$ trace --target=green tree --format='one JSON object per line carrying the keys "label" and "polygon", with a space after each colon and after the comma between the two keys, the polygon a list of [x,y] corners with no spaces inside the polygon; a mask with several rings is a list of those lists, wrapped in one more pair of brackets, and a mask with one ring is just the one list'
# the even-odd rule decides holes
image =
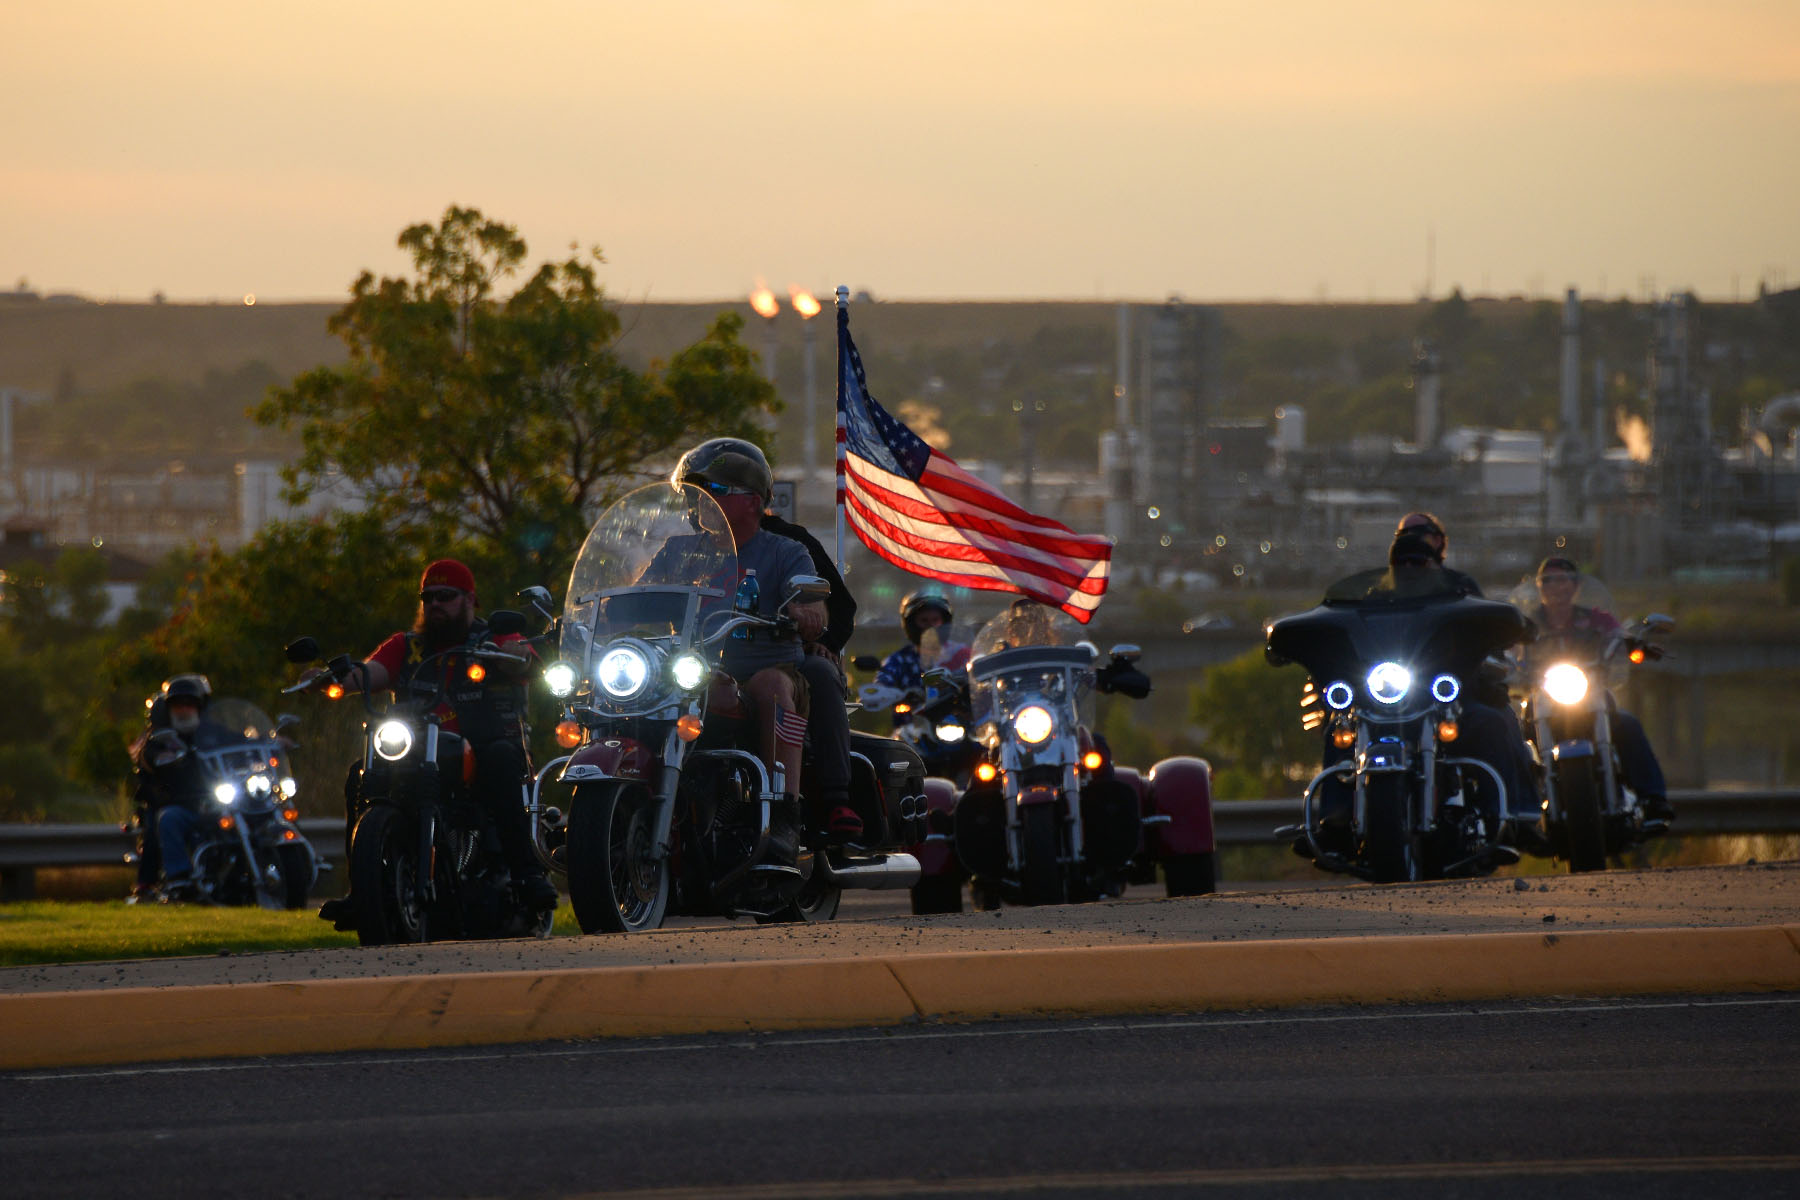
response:
{"label": "green tree", "polygon": [[1318,759],[1318,735],[1306,733],[1301,726],[1298,701],[1305,678],[1304,670],[1294,665],[1271,669],[1259,649],[1209,669],[1201,683],[1190,691],[1190,709],[1193,720],[1208,731],[1207,745],[1222,766],[1216,786],[1222,798],[1243,798],[1278,794],[1285,786],[1286,769],[1292,764]]}
{"label": "green tree", "polygon": [[453,205],[437,225],[414,224],[398,237],[414,263],[412,278],[377,278],[365,271],[327,327],[350,349],[347,363],[308,370],[286,388],[273,388],[255,416],[265,424],[298,429],[303,451],[286,475],[291,498],[303,499],[335,476],[358,488],[385,525],[461,533],[518,567],[567,563],[594,513],[652,460],[697,434],[761,437],[760,419],[778,409],[778,399],[740,339],[741,317],[721,314],[702,341],[642,374],[623,364],[613,347],[622,325],[596,278],[599,251],[542,266],[509,298],[496,293],[501,281],[519,271],[529,249],[513,227]]}

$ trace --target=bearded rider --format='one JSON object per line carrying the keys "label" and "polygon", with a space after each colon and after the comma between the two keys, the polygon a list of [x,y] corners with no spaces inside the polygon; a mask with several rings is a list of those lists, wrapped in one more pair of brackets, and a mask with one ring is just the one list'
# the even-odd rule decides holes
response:
{"label": "bearded rider", "polygon": [[[524,745],[525,680],[535,651],[516,633],[491,638],[486,622],[477,616],[476,584],[471,570],[458,560],[442,559],[429,564],[421,578],[419,607],[413,630],[393,633],[365,660],[368,690],[437,692],[444,660],[420,667],[436,653],[463,646],[484,646],[514,654],[520,660],[516,672],[491,669],[486,682],[459,695],[453,691],[437,705],[441,728],[461,734],[474,753],[476,771],[471,794],[494,823],[509,870],[527,907],[540,912],[554,909],[560,899],[535,852],[528,814],[520,802],[520,781],[528,775],[528,761]],[[350,896],[324,903],[318,915],[342,929],[354,929],[355,910]],[[352,831],[348,827],[353,788],[347,787],[346,847]],[[352,690],[360,684],[360,676],[354,673],[342,682]],[[323,671],[314,667],[307,676],[319,678]]]}

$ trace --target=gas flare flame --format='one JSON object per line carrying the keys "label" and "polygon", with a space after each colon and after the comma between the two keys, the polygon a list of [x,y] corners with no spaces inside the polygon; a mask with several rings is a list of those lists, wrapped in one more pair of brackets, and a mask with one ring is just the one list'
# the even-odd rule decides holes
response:
{"label": "gas flare flame", "polygon": [[750,303],[755,312],[766,319],[774,319],[779,313],[779,303],[773,292],[759,280],[757,285],[750,295]]}
{"label": "gas flare flame", "polygon": [[1642,463],[1651,461],[1654,450],[1654,441],[1651,427],[1645,419],[1620,408],[1615,411],[1615,431],[1626,448],[1632,461]]}
{"label": "gas flare flame", "polygon": [[796,285],[789,285],[789,293],[792,307],[804,319],[809,319],[817,315],[821,310],[821,306],[818,300],[808,291]]}

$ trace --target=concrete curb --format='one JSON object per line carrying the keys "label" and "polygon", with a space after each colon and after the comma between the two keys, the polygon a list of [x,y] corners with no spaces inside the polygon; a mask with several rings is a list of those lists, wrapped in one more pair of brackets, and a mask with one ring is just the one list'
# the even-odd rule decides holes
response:
{"label": "concrete curb", "polygon": [[0,1069],[488,1044],[566,1039],[893,1025],[920,1019],[956,1020],[1560,996],[1800,991],[1800,924],[1752,927],[1308,939],[490,973],[0,995]]}

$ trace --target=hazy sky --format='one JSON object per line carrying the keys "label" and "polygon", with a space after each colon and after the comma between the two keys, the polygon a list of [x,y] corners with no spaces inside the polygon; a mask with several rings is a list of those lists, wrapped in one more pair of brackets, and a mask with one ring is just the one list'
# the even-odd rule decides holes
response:
{"label": "hazy sky", "polygon": [[399,271],[398,230],[459,203],[518,225],[539,261],[578,243],[605,248],[607,287],[619,298],[714,299],[741,296],[759,279],[823,290],[841,281],[887,298],[1408,298],[1423,289],[1433,241],[1435,291],[1643,294],[1648,286],[1750,296],[1761,278],[1800,283],[1800,0],[1028,0],[634,0],[259,2],[255,0],[0,0],[0,282],[111,297],[339,299],[360,269]]}

